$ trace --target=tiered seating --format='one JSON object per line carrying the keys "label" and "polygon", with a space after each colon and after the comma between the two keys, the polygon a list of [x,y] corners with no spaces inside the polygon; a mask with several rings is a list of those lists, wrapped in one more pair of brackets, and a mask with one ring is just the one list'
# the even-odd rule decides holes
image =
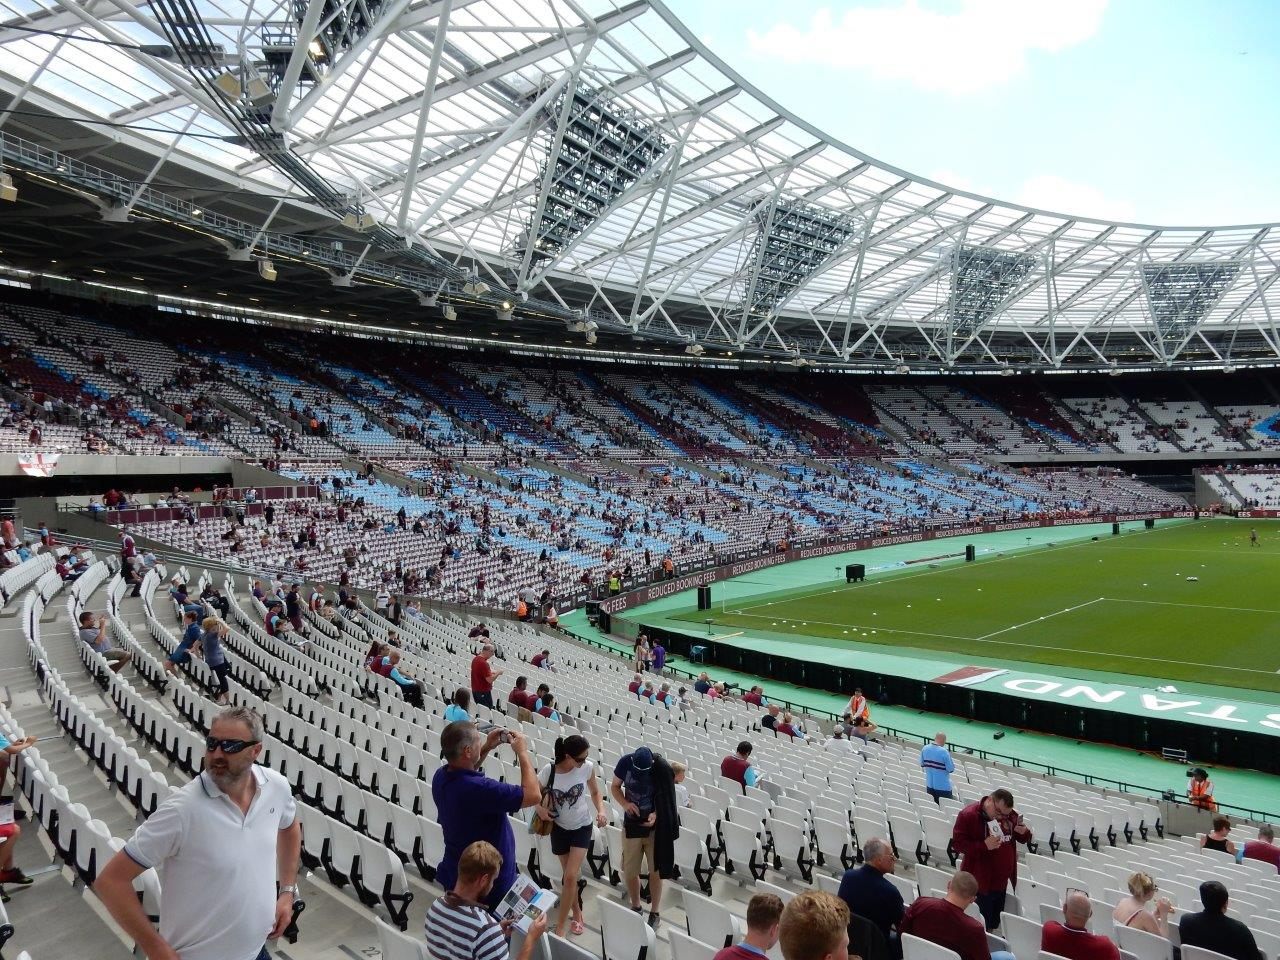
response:
{"label": "tiered seating", "polygon": [[982,444],[966,430],[961,422],[915,388],[901,384],[869,385],[866,392],[881,416],[899,424],[906,438],[905,443],[913,452],[925,456],[953,455],[972,456],[981,452]]}
{"label": "tiered seating", "polygon": [[993,403],[970,391],[942,386],[931,385],[920,388],[921,395],[944,409],[967,427],[970,432],[982,442],[985,447],[1006,455],[1021,456],[1038,456],[1057,452],[1058,446],[1044,431],[1034,434]]}
{"label": "tiered seating", "polygon": [[1101,397],[1068,397],[1063,401],[1072,412],[1082,419],[1095,431],[1123,453],[1165,453],[1177,451],[1178,447],[1174,442],[1155,433],[1150,424],[1123,398],[1111,396]]}
{"label": "tiered seating", "polygon": [[1175,401],[1142,401],[1141,406],[1156,423],[1169,427],[1177,437],[1181,446],[1186,450],[1200,452],[1245,450],[1247,446],[1237,438],[1226,433],[1222,425],[1206,408],[1203,403],[1195,400],[1179,400]]}
{"label": "tiered seating", "polygon": [[1241,505],[1247,508],[1280,509],[1280,473],[1269,472],[1229,472],[1226,478],[1232,488],[1238,491],[1243,501]]}

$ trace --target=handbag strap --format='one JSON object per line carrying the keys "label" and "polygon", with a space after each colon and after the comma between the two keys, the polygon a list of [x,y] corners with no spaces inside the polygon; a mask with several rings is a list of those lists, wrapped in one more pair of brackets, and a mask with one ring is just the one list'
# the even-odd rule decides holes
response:
{"label": "handbag strap", "polygon": [[550,767],[550,771],[548,781],[544,791],[544,796],[548,799],[548,812],[554,812],[555,801],[554,800],[554,794],[552,789],[556,773],[556,764],[553,762]]}

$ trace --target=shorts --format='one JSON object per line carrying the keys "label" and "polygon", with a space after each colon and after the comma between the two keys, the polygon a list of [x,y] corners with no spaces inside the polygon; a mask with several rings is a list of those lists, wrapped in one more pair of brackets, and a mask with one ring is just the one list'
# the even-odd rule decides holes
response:
{"label": "shorts", "polygon": [[110,649],[101,653],[101,657],[110,662],[118,662],[130,659],[130,654],[125,651],[117,649]]}
{"label": "shorts", "polygon": [[191,658],[189,651],[185,649],[177,649],[166,658],[170,662],[176,664],[185,664],[189,662]]}
{"label": "shorts", "polygon": [[641,861],[646,859],[650,873],[657,871],[654,856],[655,847],[654,834],[652,830],[646,837],[624,837],[621,865],[621,871],[624,877],[636,877],[641,875]]}
{"label": "shorts", "polygon": [[558,824],[553,824],[550,840],[551,852],[558,856],[567,855],[572,848],[590,849],[592,840],[592,825],[590,823],[580,828],[567,830],[560,828]]}

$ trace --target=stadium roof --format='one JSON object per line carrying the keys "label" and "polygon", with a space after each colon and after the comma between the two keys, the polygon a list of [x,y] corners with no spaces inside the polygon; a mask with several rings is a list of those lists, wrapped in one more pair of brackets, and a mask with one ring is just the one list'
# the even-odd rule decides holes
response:
{"label": "stadium roof", "polygon": [[214,236],[234,257],[309,264],[342,281],[414,290],[426,304],[454,305],[477,332],[476,307],[551,339],[623,335],[670,348],[854,365],[974,368],[1271,363],[1279,360],[1280,238],[1276,225],[1166,227],[1108,222],[1030,209],[946,187],[895,168],[835,140],[776,104],[713,55],[658,0],[66,0],[0,0],[0,156],[27,189],[58,188],[94,198],[104,225],[94,242],[146,237],[136,255],[158,259],[173,251],[172,227]]}

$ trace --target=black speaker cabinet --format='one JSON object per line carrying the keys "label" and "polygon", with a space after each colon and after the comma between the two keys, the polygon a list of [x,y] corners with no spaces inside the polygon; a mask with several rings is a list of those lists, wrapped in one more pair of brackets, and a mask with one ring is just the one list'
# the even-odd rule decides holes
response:
{"label": "black speaker cabinet", "polygon": [[965,546],[965,562],[974,562],[976,559],[976,550],[974,545],[970,544]]}
{"label": "black speaker cabinet", "polygon": [[865,564],[848,564],[846,567],[846,582],[848,583],[865,581]]}
{"label": "black speaker cabinet", "polygon": [[710,610],[712,606],[711,586],[700,586],[697,591],[697,610]]}

